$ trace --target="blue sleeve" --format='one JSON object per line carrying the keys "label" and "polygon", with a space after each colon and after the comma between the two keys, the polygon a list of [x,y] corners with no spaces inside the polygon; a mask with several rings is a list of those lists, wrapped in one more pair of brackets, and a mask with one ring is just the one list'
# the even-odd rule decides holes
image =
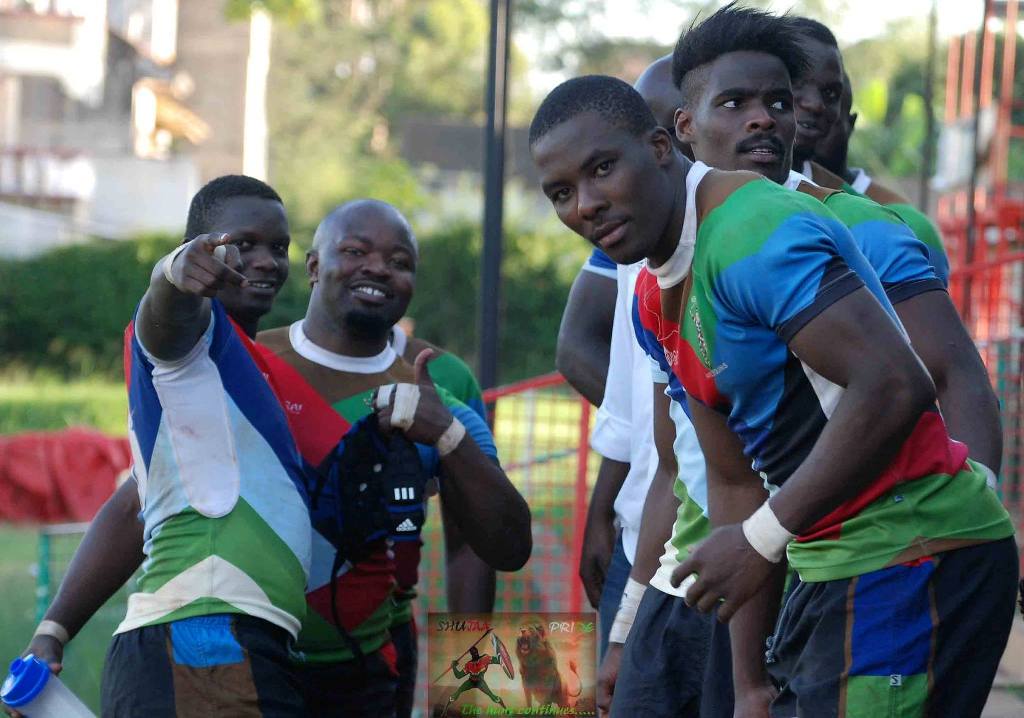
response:
{"label": "blue sleeve", "polygon": [[891,220],[864,221],[854,225],[850,230],[857,244],[878,276],[884,290],[892,303],[896,304],[925,292],[945,288],[943,281],[937,276],[925,244],[919,240],[910,228],[889,210],[879,207],[878,209],[891,215]]}
{"label": "blue sleeve", "polygon": [[719,321],[730,316],[741,323],[748,322],[768,327],[788,343],[800,329],[835,302],[863,286],[864,282],[847,261],[863,265],[860,270],[874,277],[846,229],[833,216],[832,221],[809,212],[795,212],[787,217],[757,246],[750,246],[759,240],[755,236],[747,239],[751,250],[745,256],[735,257],[742,249],[720,237],[707,257],[709,274],[713,279],[712,293]]}
{"label": "blue sleeve", "polygon": [[583,266],[582,270],[592,272],[613,279],[617,279],[617,264],[606,254],[601,249],[595,248]]}

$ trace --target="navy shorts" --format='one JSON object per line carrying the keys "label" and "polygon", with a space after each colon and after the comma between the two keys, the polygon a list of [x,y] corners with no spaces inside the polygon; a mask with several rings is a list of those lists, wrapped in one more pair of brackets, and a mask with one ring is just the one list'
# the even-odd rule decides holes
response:
{"label": "navy shorts", "polygon": [[781,691],[770,712],[774,718],[799,716],[861,718],[977,718],[984,708],[1012,625],[1018,576],[1017,550],[1013,537],[950,551],[843,580],[797,584],[783,607],[768,655],[768,668]]}
{"label": "navy shorts", "polygon": [[389,642],[382,648],[364,656],[362,660],[351,660],[338,663],[321,664],[305,663],[294,666],[309,718],[391,718],[395,715],[398,680],[395,647]]}
{"label": "navy shorts", "polygon": [[[712,618],[688,607],[683,598],[670,595],[652,587],[645,591],[623,650],[619,672],[613,693],[612,716],[643,716],[647,718],[696,718],[700,716],[702,695],[706,685],[714,691],[716,677],[707,673]],[[728,674],[731,688],[731,670]]]}
{"label": "navy shorts", "polygon": [[114,636],[106,657],[101,684],[101,715],[105,718],[176,718],[180,716],[232,716],[240,718],[298,718],[306,715],[288,654],[291,637],[286,631],[263,620],[240,614],[219,614],[189,618],[136,629]]}

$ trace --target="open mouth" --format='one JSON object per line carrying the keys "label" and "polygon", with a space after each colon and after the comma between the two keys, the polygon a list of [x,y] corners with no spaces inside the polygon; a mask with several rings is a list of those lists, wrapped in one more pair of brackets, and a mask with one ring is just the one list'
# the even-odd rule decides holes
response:
{"label": "open mouth", "polygon": [[814,138],[821,137],[824,133],[823,129],[816,123],[807,121],[798,121],[797,126],[801,134]]}
{"label": "open mouth", "polygon": [[388,300],[391,296],[390,292],[381,287],[368,284],[359,284],[350,288],[351,294],[363,302],[377,305],[382,304]]}
{"label": "open mouth", "polygon": [[755,162],[760,163],[777,163],[781,157],[781,153],[773,147],[757,147],[744,152],[748,157]]}

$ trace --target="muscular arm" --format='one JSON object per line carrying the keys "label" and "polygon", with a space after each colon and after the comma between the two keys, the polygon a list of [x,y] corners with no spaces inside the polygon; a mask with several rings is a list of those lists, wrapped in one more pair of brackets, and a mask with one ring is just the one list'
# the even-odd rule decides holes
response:
{"label": "muscular arm", "polygon": [[579,572],[591,606],[596,609],[598,607],[606,573],[614,547],[615,540],[614,517],[614,503],[629,471],[630,464],[603,457],[600,466],[587,514],[580,568]]}
{"label": "muscular arm", "polygon": [[573,387],[593,405],[599,406],[603,398],[608,367],[611,336],[617,287],[615,279],[581,269],[572,285],[562,319],[557,340],[556,367]]}
{"label": "muscular arm", "polygon": [[[812,450],[769,502],[780,525],[793,534],[801,534],[829,512],[858,495],[889,464],[935,397],[934,387],[926,371],[894,323],[867,289],[860,288],[832,304],[798,331],[788,347],[812,370],[845,389]],[[687,595],[702,610],[708,610],[724,597],[718,616],[726,621],[758,591],[771,582],[777,567],[752,548],[738,523],[719,527],[674,573],[673,581],[680,581],[693,572],[700,576]]]}
{"label": "muscular arm", "polygon": [[638,582],[646,585],[658,569],[665,542],[670,538],[679,503],[673,491],[673,487],[677,472],[677,464],[673,449],[675,430],[669,411],[670,398],[664,392],[665,384],[653,384],[653,425],[658,464],[644,503],[635,561],[630,576]]}
{"label": "muscular arm", "polygon": [[[697,401],[689,399],[690,414],[706,461],[708,485],[708,501],[711,524],[715,527],[738,523],[748,518],[768,497],[761,478],[751,468],[738,437],[729,429],[723,416]],[[772,576],[734,616],[730,624],[734,685],[738,701],[745,693],[768,686],[769,680],[764,663],[765,638],[771,633],[779,608],[785,574],[785,561],[774,567]]]}
{"label": "muscular arm", "polygon": [[482,451],[470,437],[466,435],[455,450],[441,460],[444,477],[441,487],[441,498],[468,544],[478,556],[495,569],[505,571],[517,571],[527,562],[532,549],[531,522],[530,510],[524,499],[498,465]]}
{"label": "muscular arm", "polygon": [[[165,277],[163,257],[156,265],[151,274],[150,286],[143,298],[135,321],[135,331],[142,344],[154,357],[166,361],[172,361],[182,358],[194,347],[210,322],[210,299],[222,287],[228,284],[239,286],[245,283],[245,277],[233,268],[241,266],[237,247],[227,245],[229,235],[200,235],[188,243],[183,251],[176,255],[170,269],[175,285]],[[223,248],[217,257],[214,252]]]}
{"label": "muscular arm", "polygon": [[448,611],[463,613],[489,613],[493,611],[496,587],[496,578],[494,569],[476,555],[471,547],[467,544],[458,527],[442,503],[442,524],[445,537]]}
{"label": "muscular arm", "polygon": [[829,421],[808,456],[770,502],[779,520],[790,532],[800,534],[839,505],[859,494],[892,460],[924,412],[935,401],[935,388],[923,366],[895,325],[867,289],[861,288],[835,303],[799,331],[790,342],[790,349],[817,373],[845,389]]}
{"label": "muscular arm", "polygon": [[[143,524],[138,520],[139,502],[135,479],[129,479],[123,483],[103,505],[91,523],[81,543],[73,556],[55,597],[44,618],[62,624],[72,639],[103,604],[121,588],[138,568],[143,560]],[[57,648],[55,640],[47,636],[37,636],[29,647],[42,657],[35,647],[40,642],[50,644],[38,647],[49,659],[56,649],[56,663],[60,662],[62,651]]]}
{"label": "muscular arm", "polygon": [[1002,429],[998,400],[992,388],[985,366],[946,292],[933,291],[920,294],[896,305],[896,310],[910,337],[912,346],[927,368],[935,384],[939,404],[950,435],[968,446],[972,457],[999,474],[1002,456]]}

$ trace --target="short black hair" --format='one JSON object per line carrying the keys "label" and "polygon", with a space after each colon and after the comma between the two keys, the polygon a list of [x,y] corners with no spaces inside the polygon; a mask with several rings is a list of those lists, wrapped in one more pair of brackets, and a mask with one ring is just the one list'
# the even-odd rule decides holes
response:
{"label": "short black hair", "polygon": [[637,136],[656,128],[657,123],[650,109],[640,94],[629,84],[617,78],[601,75],[586,75],[563,82],[548,94],[539,107],[530,125],[529,142],[531,147],[553,128],[586,112],[594,112],[611,124],[618,126]]}
{"label": "short black hair", "polygon": [[807,17],[799,16],[791,16],[786,19],[800,35],[805,36],[818,41],[828,46],[834,47],[838,50],[838,43],[836,38],[829,28],[819,21]]}
{"label": "short black hair", "polygon": [[277,192],[267,184],[255,178],[243,175],[224,175],[211,180],[196,193],[190,204],[184,238],[185,241],[189,241],[199,235],[207,233],[214,222],[218,207],[226,200],[237,197],[250,197],[270,200],[284,204]]}
{"label": "short black hair", "polygon": [[797,77],[804,72],[808,63],[807,55],[800,45],[800,37],[796,29],[788,19],[764,11],[738,6],[732,1],[698,24],[696,20],[679,37],[672,55],[672,82],[681,90],[684,106],[700,93],[701,72],[694,72],[725,54],[744,51],[765,53],[778,57],[786,67],[791,77]]}

